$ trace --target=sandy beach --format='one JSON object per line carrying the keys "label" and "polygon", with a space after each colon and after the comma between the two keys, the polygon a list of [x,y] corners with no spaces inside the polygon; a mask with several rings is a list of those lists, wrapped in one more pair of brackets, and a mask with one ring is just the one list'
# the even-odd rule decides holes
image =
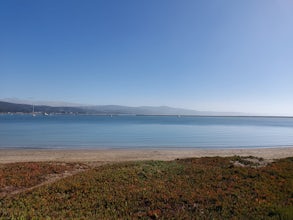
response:
{"label": "sandy beach", "polygon": [[23,149],[0,149],[0,163],[26,162],[39,161],[87,162],[98,162],[102,163],[127,161],[144,160],[173,160],[178,158],[199,157],[206,157],[219,156],[223,157],[236,155],[243,156],[252,156],[261,157],[265,159],[275,159],[293,156],[293,145],[292,147],[268,148],[240,149],[117,149],[95,150],[63,150]]}

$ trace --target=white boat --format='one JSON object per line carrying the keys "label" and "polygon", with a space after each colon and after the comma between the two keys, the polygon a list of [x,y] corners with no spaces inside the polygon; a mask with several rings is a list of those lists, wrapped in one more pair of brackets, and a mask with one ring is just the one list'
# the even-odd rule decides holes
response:
{"label": "white boat", "polygon": [[36,115],[34,111],[34,104],[33,107],[32,116],[35,117]]}

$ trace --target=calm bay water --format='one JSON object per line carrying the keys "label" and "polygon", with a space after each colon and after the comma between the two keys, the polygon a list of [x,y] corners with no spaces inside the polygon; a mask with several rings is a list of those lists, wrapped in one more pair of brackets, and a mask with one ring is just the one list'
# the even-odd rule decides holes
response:
{"label": "calm bay water", "polygon": [[180,117],[172,116],[115,116],[111,117],[107,116],[65,115],[46,116],[16,115],[0,115],[0,148],[72,148],[76,149],[91,148],[186,148],[239,148],[262,147],[285,146],[293,146],[293,118],[263,117],[200,117],[184,116]]}

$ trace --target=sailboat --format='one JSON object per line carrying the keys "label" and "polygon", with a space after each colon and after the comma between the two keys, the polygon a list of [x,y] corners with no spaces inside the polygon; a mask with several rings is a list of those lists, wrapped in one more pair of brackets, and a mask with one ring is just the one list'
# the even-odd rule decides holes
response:
{"label": "sailboat", "polygon": [[33,107],[32,116],[35,117],[36,115],[34,111],[34,104]]}

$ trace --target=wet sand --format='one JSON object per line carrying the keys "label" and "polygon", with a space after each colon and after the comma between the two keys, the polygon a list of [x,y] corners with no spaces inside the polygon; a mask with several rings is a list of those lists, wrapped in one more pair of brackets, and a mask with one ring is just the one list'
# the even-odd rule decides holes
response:
{"label": "wet sand", "polygon": [[293,157],[293,146],[290,147],[268,148],[240,149],[116,149],[94,150],[78,149],[80,150],[60,150],[52,149],[54,150],[42,149],[0,149],[0,163],[26,162],[41,161],[76,162],[96,162],[101,163],[126,161],[147,160],[173,160],[178,158],[201,157],[206,157],[219,156],[223,157],[236,155],[243,156],[252,156],[261,157],[265,159],[276,159],[288,157]]}

